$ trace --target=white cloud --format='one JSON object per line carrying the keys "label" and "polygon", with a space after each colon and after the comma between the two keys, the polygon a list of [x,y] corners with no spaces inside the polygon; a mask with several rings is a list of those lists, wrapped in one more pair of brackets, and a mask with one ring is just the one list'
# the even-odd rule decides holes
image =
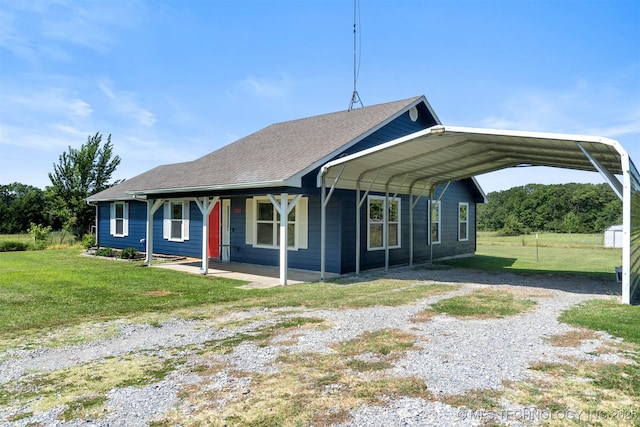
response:
{"label": "white cloud", "polygon": [[93,111],[89,103],[77,97],[66,89],[50,87],[48,88],[33,88],[14,93],[8,93],[3,90],[0,96],[0,100],[7,114],[15,115],[19,114],[39,112],[53,113],[60,117],[76,116],[87,117],[91,115]]}
{"label": "white cloud", "polygon": [[70,46],[80,46],[103,54],[116,44],[119,32],[124,28],[133,28],[144,15],[143,3],[136,1],[117,2],[109,1],[80,2],[71,0],[43,1],[32,0],[17,2],[4,2],[0,11],[0,47],[9,51],[19,58],[26,60],[35,65],[42,58],[66,61],[72,58],[67,51]]}
{"label": "white cloud", "polygon": [[79,146],[87,137],[91,133],[74,127],[54,124],[46,125],[31,128],[2,125],[0,127],[0,137],[1,145],[7,146],[2,150],[12,150],[16,148],[22,150],[37,150],[40,152],[46,152],[48,151],[57,152],[69,146]]}
{"label": "white cloud", "polygon": [[291,84],[288,75],[285,73],[280,73],[278,77],[274,78],[266,77],[258,77],[250,75],[240,82],[239,86],[241,90],[262,98],[282,98],[289,94]]}
{"label": "white cloud", "polygon": [[580,79],[574,86],[558,90],[530,88],[518,90],[502,103],[496,107],[497,113],[479,120],[479,126],[496,128],[591,134],[609,137],[617,137],[640,133],[640,94],[626,93],[621,89],[624,85],[606,83],[596,84]]}
{"label": "white cloud", "polygon": [[113,90],[108,82],[103,82],[99,84],[99,86],[103,93],[110,101],[111,108],[112,110],[125,118],[132,119],[141,126],[151,127],[158,121],[153,113],[139,105],[136,99],[136,94],[132,92],[117,92]]}

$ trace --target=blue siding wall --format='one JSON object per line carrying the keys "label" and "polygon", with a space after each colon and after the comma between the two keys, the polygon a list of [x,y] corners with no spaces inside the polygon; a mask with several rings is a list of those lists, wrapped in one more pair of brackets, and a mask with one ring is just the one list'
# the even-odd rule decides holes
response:
{"label": "blue siding wall", "polygon": [[[279,265],[279,250],[270,248],[255,248],[251,245],[246,244],[246,197],[233,197],[231,201],[231,261],[245,263],[275,266]],[[320,270],[320,196],[310,195],[308,199],[308,249],[288,250],[288,266],[295,269]],[[338,203],[330,202],[327,211],[327,250],[326,271],[340,273],[340,207]]]}
{"label": "blue siding wall", "polygon": [[[361,151],[399,138],[430,127],[437,124],[435,120],[425,105],[421,103],[417,106],[419,113],[418,118],[415,122],[411,121],[408,111],[404,113],[383,127],[347,149],[339,154],[331,160]],[[318,168],[303,177],[302,182],[303,188],[307,189],[314,192],[318,191],[316,187]]]}
{"label": "blue siding wall", "polygon": [[[433,259],[438,259],[463,255],[474,254],[476,246],[476,192],[472,185],[471,180],[452,182],[441,200],[441,242],[433,245]],[[428,239],[429,232],[428,217],[428,197],[422,197],[414,208],[414,226],[413,257],[414,263],[429,261],[431,254]],[[390,265],[404,265],[409,263],[410,228],[409,223],[409,196],[401,196],[401,248],[389,249],[389,259]],[[367,209],[365,201],[361,209],[361,270],[384,267],[385,259],[385,250],[367,251]],[[458,241],[458,202],[469,202],[468,223],[468,241]],[[347,250],[345,241],[345,252],[343,273],[355,270],[355,255],[354,244]],[[355,221],[355,213],[352,207],[351,214]],[[354,204],[347,203],[345,209]],[[436,191],[436,197],[439,193],[441,189]]]}
{"label": "blue siding wall", "polygon": [[418,120],[415,122],[411,121],[408,111],[400,116],[382,128],[376,131],[345,151],[344,154],[352,154],[393,140],[398,138],[430,127],[437,124],[426,108],[423,103],[418,106],[419,112]]}
{"label": "blue siding wall", "polygon": [[194,202],[190,202],[189,217],[190,215],[189,236],[189,240],[182,242],[169,241],[163,237],[163,217],[164,213],[162,207],[155,212],[154,217],[154,222],[153,231],[154,235],[153,252],[160,254],[168,254],[189,257],[201,258],[202,254],[202,215],[198,207]]}
{"label": "blue siding wall", "polygon": [[145,251],[145,244],[141,243],[141,239],[145,239],[146,235],[146,202],[132,201],[128,202],[129,218],[129,229],[128,236],[124,237],[117,237],[110,235],[110,203],[104,202],[99,203],[98,208],[98,246],[121,249],[132,247],[141,252]]}
{"label": "blue siding wall", "polygon": [[[146,238],[146,218],[147,206],[145,202],[130,201],[129,206],[129,233],[127,237],[117,237],[109,235],[110,225],[110,203],[105,202],[99,203],[98,224],[99,230],[98,234],[99,246],[120,249],[132,247],[141,252],[146,252],[145,242],[140,241]],[[163,238],[163,208],[158,209],[154,215],[154,244],[153,253],[167,254],[191,257],[201,257],[202,233],[202,216],[195,203],[190,202],[190,221],[189,240],[182,242],[172,242]]]}

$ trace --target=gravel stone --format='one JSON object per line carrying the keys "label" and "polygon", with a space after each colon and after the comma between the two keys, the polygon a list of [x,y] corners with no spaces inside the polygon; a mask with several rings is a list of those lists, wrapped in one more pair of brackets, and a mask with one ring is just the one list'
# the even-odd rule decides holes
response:
{"label": "gravel stone", "polygon": [[[261,318],[234,328],[216,328],[212,321],[173,319],[156,326],[133,324],[121,324],[117,336],[59,348],[41,348],[30,350],[10,350],[0,353],[0,385],[23,378],[27,379],[35,372],[47,372],[115,356],[144,353],[177,360],[177,369],[162,380],[144,387],[115,388],[108,392],[104,416],[93,420],[60,421],[58,417],[65,408],[61,405],[49,411],[35,411],[29,416],[12,422],[13,417],[31,410],[23,407],[0,406],[0,426],[145,426],[170,411],[177,411],[186,417],[197,408],[180,399],[180,392],[186,386],[201,385],[212,390],[232,390],[237,397],[251,393],[251,373],[273,374],[279,371],[278,356],[289,353],[331,353],[333,344],[353,339],[366,332],[389,328],[399,329],[417,336],[416,346],[399,358],[382,374],[392,377],[413,376],[423,378],[428,388],[435,396],[464,394],[472,390],[501,389],[504,381],[526,380],[531,374],[528,368],[534,362],[567,362],[567,357],[613,363],[623,360],[615,353],[598,354],[595,350],[605,342],[616,340],[604,333],[575,347],[552,346],[546,339],[576,329],[556,320],[562,311],[587,299],[608,298],[619,291],[619,285],[585,278],[561,278],[543,275],[521,276],[510,274],[489,274],[466,270],[420,270],[403,268],[389,271],[385,277],[413,280],[422,283],[450,283],[460,285],[459,289],[400,307],[376,307],[336,310],[259,308],[225,315],[225,320]],[[377,406],[365,404],[351,412],[351,420],[343,426],[481,426],[486,420],[478,419],[473,412],[437,401],[401,397]],[[460,319],[446,315],[437,315],[424,322],[411,322],[412,316],[439,300],[488,287],[524,293],[538,303],[532,311],[500,319]],[[255,331],[293,316],[324,318],[327,328],[302,328],[278,335],[269,346],[247,340],[225,355],[208,355],[210,362],[204,362],[198,353],[213,341]],[[205,379],[189,368],[211,362],[225,367]],[[372,280],[385,274],[378,272],[362,276]],[[362,360],[376,360],[375,354],[359,355]],[[505,408],[511,410],[527,410],[505,402]],[[227,402],[222,399],[214,403],[223,408]],[[508,425],[519,425],[517,421],[507,421]],[[496,422],[506,424],[499,417]]]}

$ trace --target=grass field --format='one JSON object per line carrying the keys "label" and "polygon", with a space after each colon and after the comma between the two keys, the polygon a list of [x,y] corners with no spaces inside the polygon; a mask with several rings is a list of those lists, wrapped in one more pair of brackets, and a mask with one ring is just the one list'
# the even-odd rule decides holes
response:
{"label": "grass field", "polygon": [[[217,277],[207,277],[168,270],[144,267],[144,263],[112,260],[81,256],[78,249],[0,253],[0,346],[3,340],[33,334],[40,335],[48,330],[76,325],[86,322],[96,322],[149,314],[155,316],[196,307],[217,305],[226,309],[242,309],[254,307],[275,307],[300,306],[324,308],[361,307],[378,304],[393,306],[413,301],[435,292],[444,292],[452,287],[446,285],[418,287],[400,280],[381,280],[347,287],[337,283],[308,284],[247,292],[237,287],[245,282]],[[209,315],[215,315],[214,310],[209,309]]]}
{"label": "grass field", "polygon": [[507,271],[525,273],[550,273],[568,275],[584,275],[615,280],[615,267],[620,266],[622,262],[622,249],[604,248],[602,244],[602,235],[596,234],[568,234],[540,233],[536,242],[536,235],[516,236],[496,236],[490,233],[479,233],[478,238],[476,256],[471,258],[466,258],[447,261],[447,264],[465,268],[471,268],[492,271]]}
{"label": "grass field", "polygon": [[[50,234],[46,241],[47,245],[72,245],[76,243],[75,238],[72,234],[68,233],[64,233],[60,231],[55,231],[50,233]],[[7,241],[15,241],[27,243],[33,243],[34,239],[30,235],[25,233],[19,234],[0,234],[0,242]]]}
{"label": "grass field", "polygon": [[516,236],[500,236],[492,232],[478,232],[478,242],[484,245],[521,246],[536,247],[536,240],[539,247],[587,248],[602,249],[604,238],[603,234],[584,234],[544,233],[534,233],[526,235]]}
{"label": "grass field", "polygon": [[[419,298],[421,290],[396,292],[407,286],[400,281],[386,281],[359,286],[349,287],[326,283],[256,291],[248,298],[246,291],[238,288],[239,283],[231,280],[190,275],[162,269],[148,269],[139,262],[127,262],[81,257],[78,249],[39,251],[0,253],[0,329],[5,336],[68,326],[89,321],[99,321],[149,313],[167,313],[172,311],[201,305],[224,304],[240,307],[308,306],[312,307],[333,308],[347,305],[355,307],[378,303],[396,305]],[[581,274],[615,280],[614,267],[621,264],[621,254],[619,249],[594,248],[598,236],[588,235],[546,235],[539,236],[548,246],[533,247],[527,242],[523,245],[520,238],[498,238],[481,234],[476,257],[448,261],[454,266],[494,271],[531,272],[543,272],[555,274]]]}
{"label": "grass field", "polygon": [[[74,344],[117,335],[120,321],[160,326],[169,318],[199,319],[214,322],[229,314],[267,307],[335,309],[381,305],[398,306],[458,289],[456,285],[425,283],[408,280],[379,279],[363,282],[343,277],[333,283],[314,283],[247,291],[238,287],[242,282],[221,278],[204,277],[165,269],[144,267],[142,263],[82,256],[79,249],[0,253],[0,351],[10,348],[29,349]],[[504,391],[472,390],[467,395],[443,397],[432,395],[422,381],[415,378],[375,379],[376,372],[389,368],[393,360],[414,347],[415,337],[405,330],[387,329],[364,334],[334,347],[334,354],[291,354],[281,356],[278,374],[253,374],[250,392],[237,400],[233,389],[212,393],[205,380],[184,390],[183,398],[194,404],[193,420],[224,417],[231,425],[321,425],[348,420],[350,410],[366,403],[375,404],[391,397],[411,397],[437,400],[475,410],[501,408],[501,399],[530,407],[613,413],[617,410],[634,411],[640,398],[640,368],[638,363],[597,363],[568,361],[535,364],[529,367],[545,377],[531,382],[519,382],[507,385]],[[35,411],[65,405],[60,420],[98,419],[106,412],[107,393],[114,387],[143,386],[155,383],[185,363],[180,357],[164,359],[152,354],[133,352],[123,356],[103,359],[27,377],[9,383],[0,395],[0,407],[12,402],[21,407],[14,420],[29,416]],[[588,245],[545,246],[537,262],[531,258],[532,247],[511,240],[489,243],[482,237],[478,247],[479,257],[455,261],[473,268],[519,272],[546,271],[551,273],[605,275],[613,281],[611,266],[619,264],[620,250],[606,250]],[[622,352],[637,362],[640,339],[640,307],[623,305],[609,299],[588,301],[562,313],[559,321],[606,332],[626,340],[619,348],[598,351]],[[496,289],[486,289],[444,299],[414,316],[416,322],[428,322],[437,312],[468,319],[493,319],[535,310],[537,302]],[[290,320],[268,325],[252,334],[241,333],[207,344],[210,354],[223,354],[246,341],[266,342],[288,328],[326,328],[316,317],[296,317]],[[190,371],[205,378],[220,373],[219,362],[206,362],[204,352]],[[170,412],[153,426],[180,425],[186,420]],[[561,345],[595,336],[586,329],[577,337],[554,337]],[[217,396],[229,400],[224,414],[209,405]],[[639,425],[604,419],[603,426]],[[229,317],[224,327],[233,327],[243,321]],[[326,393],[328,386],[339,386],[340,393]],[[376,355],[374,360],[356,358],[360,354]],[[553,419],[548,425],[568,425]]]}

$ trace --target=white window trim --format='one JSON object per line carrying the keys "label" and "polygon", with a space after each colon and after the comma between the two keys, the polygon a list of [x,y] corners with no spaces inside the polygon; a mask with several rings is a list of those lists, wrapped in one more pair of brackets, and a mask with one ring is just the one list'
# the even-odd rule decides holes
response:
{"label": "white window trim", "polygon": [[[257,230],[258,226],[258,202],[269,203],[274,209],[274,242],[278,242],[278,236],[280,224],[277,220],[277,210],[268,196],[256,196],[251,198],[246,198],[246,236],[245,243],[255,248],[270,249],[280,249],[277,243],[273,245],[260,244],[257,242],[258,234]],[[287,249],[295,251],[308,248],[308,197],[301,197],[294,208],[295,209],[294,234],[294,246],[287,246]],[[288,197],[289,202],[295,198],[294,194]],[[281,200],[279,196],[273,196],[277,201]]]}
{"label": "white window trim", "polygon": [[[469,227],[469,203],[465,202],[459,202],[458,205],[458,240],[461,241],[468,241],[470,232]],[[462,223],[466,223],[466,235],[464,238],[460,236],[460,227]],[[466,209],[466,218],[463,222],[460,215],[461,211],[461,208],[464,206]]]}
{"label": "white window trim", "polygon": [[[385,219],[388,214],[387,203],[387,199],[385,196],[369,195],[367,202],[367,250],[372,251],[385,250],[386,244],[386,239],[388,239],[388,228],[385,232],[384,227]],[[382,200],[383,204],[383,210],[384,216],[382,220],[383,228],[383,233],[382,246],[371,247],[371,238],[370,234],[371,226],[370,212],[371,200]],[[390,203],[398,203],[398,222],[387,221],[387,225],[393,224],[397,224],[397,244],[389,247],[389,249],[396,249],[401,248],[401,198],[390,199]]]}
{"label": "white window trim", "polygon": [[[433,244],[440,244],[442,239],[441,234],[442,236],[442,218],[441,213],[442,201],[433,201],[429,200],[429,223],[430,221],[429,228],[429,241]],[[438,221],[435,222],[438,224],[438,240],[433,240],[433,234],[432,230],[434,222],[431,208],[437,210],[438,214]],[[432,208],[432,204],[435,205],[435,208]]]}
{"label": "white window trim", "polygon": [[[190,222],[189,218],[190,210],[190,201],[182,200],[172,200],[164,203],[163,233],[163,238],[166,240],[176,242],[183,242],[189,240],[189,234]],[[172,221],[171,216],[171,204],[182,204],[182,220],[181,238],[171,238],[171,225]]]}
{"label": "white window trim", "polygon": [[[110,235],[117,237],[128,237],[129,220],[128,222],[129,212],[129,204],[126,202],[114,202],[110,204]],[[123,223],[123,229],[122,234],[117,234],[117,219],[122,219]],[[117,205],[123,205],[123,217],[121,218],[116,218]]]}

